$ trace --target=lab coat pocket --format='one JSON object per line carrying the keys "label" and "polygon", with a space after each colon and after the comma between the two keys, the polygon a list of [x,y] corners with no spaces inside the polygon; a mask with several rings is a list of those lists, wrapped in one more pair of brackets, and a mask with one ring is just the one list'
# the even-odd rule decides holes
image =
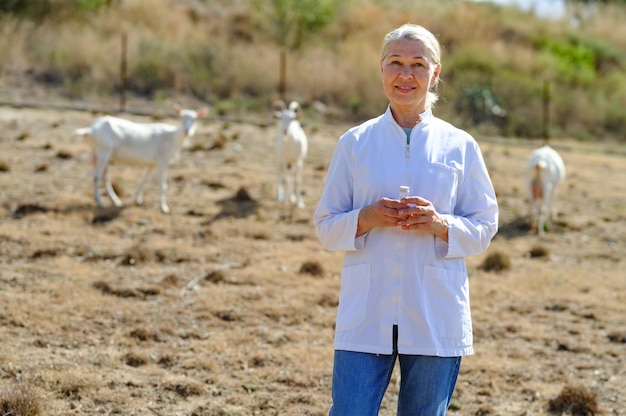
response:
{"label": "lab coat pocket", "polygon": [[426,315],[432,329],[436,336],[444,338],[462,338],[472,333],[471,321],[469,297],[469,282],[465,272],[445,269],[431,266],[424,266],[424,290]]}
{"label": "lab coat pocket", "polygon": [[357,265],[345,267],[342,271],[341,289],[340,292],[336,326],[336,331],[344,331],[352,329],[360,325],[364,320],[369,292],[370,280],[370,263],[366,263]]}
{"label": "lab coat pocket", "polygon": [[430,201],[439,213],[448,214],[453,212],[453,208],[456,203],[458,182],[458,172],[455,168],[439,163],[433,163],[428,166],[427,173],[419,178],[419,184],[416,190],[416,194],[425,198]]}

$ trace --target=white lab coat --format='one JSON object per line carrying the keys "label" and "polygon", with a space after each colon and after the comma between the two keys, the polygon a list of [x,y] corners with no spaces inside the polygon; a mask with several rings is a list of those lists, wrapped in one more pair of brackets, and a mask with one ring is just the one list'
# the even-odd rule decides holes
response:
{"label": "white lab coat", "polygon": [[[314,214],[314,222],[321,242],[326,249],[346,251],[341,277],[341,286],[335,333],[335,349],[384,354],[392,354],[392,327],[398,324],[398,353],[403,354],[446,356],[473,355],[473,345],[468,276],[464,258],[485,251],[498,228],[498,210],[495,193],[478,144],[469,134],[435,117],[429,109],[421,115],[421,120],[412,130],[409,145],[404,130],[395,122],[389,107],[384,114],[349,130],[339,139],[330,163],[324,191]],[[445,215],[448,222],[448,243],[428,233],[403,230],[399,227],[374,228],[364,235],[355,238],[359,210],[383,197],[397,198],[400,184],[410,186],[411,194],[429,199],[439,213]]]}

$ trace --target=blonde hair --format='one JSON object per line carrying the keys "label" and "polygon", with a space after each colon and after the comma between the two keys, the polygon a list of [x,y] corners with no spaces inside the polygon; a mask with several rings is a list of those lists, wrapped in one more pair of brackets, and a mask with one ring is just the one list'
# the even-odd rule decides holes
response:
{"label": "blonde hair", "polygon": [[[440,65],[441,61],[441,46],[435,35],[425,28],[419,25],[406,23],[390,32],[384,38],[381,51],[381,60],[383,59],[387,48],[391,42],[401,39],[413,40],[421,42],[430,53],[429,61],[435,65]],[[436,84],[427,92],[426,102],[427,106],[432,107],[439,99],[437,89],[440,79],[438,78]]]}

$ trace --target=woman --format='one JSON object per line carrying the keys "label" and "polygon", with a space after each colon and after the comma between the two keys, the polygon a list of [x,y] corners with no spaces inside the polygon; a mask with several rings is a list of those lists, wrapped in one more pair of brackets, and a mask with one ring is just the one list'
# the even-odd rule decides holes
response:
{"label": "woman", "polygon": [[[497,231],[498,209],[494,190],[478,145],[469,134],[432,115],[432,108],[438,97],[435,91],[441,71],[440,46],[434,35],[421,26],[406,24],[387,34],[383,43],[380,65],[384,90],[390,104],[385,113],[349,130],[339,139],[330,164],[324,190],[314,215],[314,221],[321,242],[328,250],[346,250],[335,332],[331,416],[362,416],[377,415],[397,358],[400,364],[401,380],[397,414],[408,416],[441,416],[445,414],[455,387],[462,356],[473,354],[468,278],[464,257],[484,252]],[[409,186],[410,197],[397,198],[399,186]]]}

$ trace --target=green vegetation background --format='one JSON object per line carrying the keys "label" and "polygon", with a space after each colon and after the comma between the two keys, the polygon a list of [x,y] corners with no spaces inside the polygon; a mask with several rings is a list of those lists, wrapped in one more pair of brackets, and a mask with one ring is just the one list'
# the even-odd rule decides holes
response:
{"label": "green vegetation background", "polygon": [[357,121],[381,114],[387,104],[380,84],[378,61],[382,36],[405,21],[424,25],[439,37],[443,50],[443,82],[436,114],[476,133],[522,137],[572,137],[585,140],[612,139],[626,141],[626,24],[626,5],[599,3],[592,7],[570,1],[567,17],[561,20],[542,20],[517,8],[457,0],[349,0],[339,1],[325,0],[5,0],[0,7],[0,86],[10,86],[16,77],[23,77],[72,101],[118,96],[123,83],[120,78],[122,33],[127,35],[127,78],[124,83],[128,94],[164,103],[182,95],[213,105],[219,115],[266,114],[279,94],[281,55],[286,67],[285,99],[300,99],[312,118],[321,116],[317,110],[323,102],[326,120]]}

